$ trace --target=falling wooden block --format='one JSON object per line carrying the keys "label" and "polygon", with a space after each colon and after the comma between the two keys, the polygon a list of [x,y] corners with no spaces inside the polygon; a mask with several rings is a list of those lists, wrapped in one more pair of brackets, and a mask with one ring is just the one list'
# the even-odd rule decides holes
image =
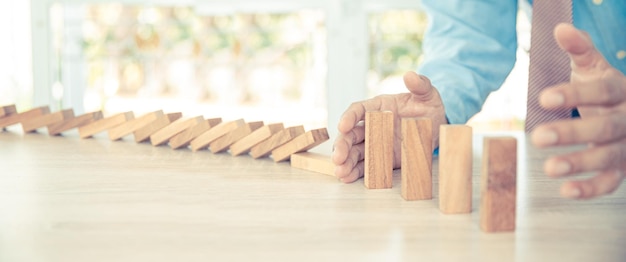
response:
{"label": "falling wooden block", "polygon": [[421,200],[432,199],[432,158],[433,154],[432,141],[432,122],[430,118],[403,118],[401,122],[401,132],[402,136],[401,147],[401,196],[406,200]]}
{"label": "falling wooden block", "polygon": [[169,144],[173,148],[171,149],[176,149],[188,146],[191,141],[200,135],[219,124],[223,121],[221,118],[211,118],[204,121],[196,125],[191,127],[180,133],[176,135],[170,139]]}
{"label": "falling wooden block", "polygon": [[263,157],[270,155],[273,150],[282,145],[305,133],[304,126],[295,126],[284,129],[273,135],[271,137],[252,147],[250,151],[250,155],[255,159]]}
{"label": "falling wooden block", "polygon": [[441,125],[440,130],[439,167],[439,193],[440,211],[446,214],[471,213],[472,206],[472,128],[465,125]]}
{"label": "falling wooden block", "polygon": [[110,117],[104,118],[85,125],[78,128],[80,138],[88,138],[96,134],[104,131],[119,125],[125,122],[134,118],[133,112],[127,112],[123,113],[119,113]]}
{"label": "falling wooden block", "polygon": [[178,134],[186,129],[198,124],[204,122],[204,118],[201,116],[191,118],[187,119],[180,119],[161,129],[156,132],[150,136],[150,140],[153,146],[157,146],[165,144],[169,141],[169,139]]}
{"label": "falling wooden block", "polygon": [[238,119],[238,120],[227,122],[222,123],[210,129],[197,137],[190,142],[190,146],[194,152],[208,147],[210,143],[238,128],[239,127],[244,125],[245,123],[243,119]]}
{"label": "falling wooden block", "polygon": [[0,128],[4,128],[16,124],[21,123],[30,119],[35,118],[42,115],[50,113],[48,106],[39,107],[20,113],[14,114],[10,114],[0,119]]}
{"label": "falling wooden block", "polygon": [[326,128],[321,128],[319,129],[315,129],[307,132],[278,147],[272,151],[272,157],[276,163],[277,162],[288,160],[292,154],[306,151],[328,140],[329,138]]}
{"label": "falling wooden block", "polygon": [[16,106],[14,105],[8,105],[0,107],[0,118],[4,117],[8,115],[16,114],[17,113]]}
{"label": "falling wooden block", "polygon": [[177,112],[175,113],[169,113],[154,120],[148,124],[134,131],[133,134],[137,143],[143,142],[149,140],[151,135],[175,121],[182,117],[182,113]]}
{"label": "falling wooden block", "polygon": [[499,232],[514,231],[516,224],[516,181],[517,159],[517,141],[514,137],[484,138],[482,165],[481,186],[480,227],[484,232]]}
{"label": "falling wooden block", "polygon": [[393,165],[394,114],[390,111],[368,111],[365,117],[365,144],[364,167],[364,183],[366,188],[371,189],[383,189],[392,187]]}
{"label": "falling wooden block", "polygon": [[283,123],[276,123],[264,126],[256,130],[247,136],[236,142],[230,146],[230,152],[232,156],[237,156],[249,152],[251,148],[265,140],[270,138],[272,135],[277,133],[284,129]]}
{"label": "falling wooden block", "polygon": [[133,133],[135,131],[151,123],[160,117],[164,116],[162,109],[157,111],[151,112],[134,119],[128,121],[122,124],[112,128],[108,130],[109,138],[113,141],[121,139],[123,137]]}
{"label": "falling wooden block", "polygon": [[262,120],[257,122],[250,122],[243,125],[223,136],[210,143],[209,149],[213,153],[218,153],[222,152],[226,150],[234,143],[238,141],[249,134],[263,126]]}
{"label": "falling wooden block", "polygon": [[335,165],[333,164],[330,156],[324,155],[318,153],[308,152],[301,152],[290,155],[290,161],[291,167],[324,174],[331,176],[335,176]]}
{"label": "falling wooden block", "polygon": [[46,114],[26,120],[22,122],[22,127],[24,132],[27,133],[36,131],[36,129],[50,125],[56,123],[62,122],[66,120],[70,119],[74,117],[74,113],[72,109],[64,110],[48,114]]}
{"label": "falling wooden block", "polygon": [[53,136],[61,134],[61,133],[71,129],[86,125],[102,118],[102,112],[100,111],[93,112],[84,114],[77,117],[71,118],[64,121],[48,125],[47,127],[49,135]]}

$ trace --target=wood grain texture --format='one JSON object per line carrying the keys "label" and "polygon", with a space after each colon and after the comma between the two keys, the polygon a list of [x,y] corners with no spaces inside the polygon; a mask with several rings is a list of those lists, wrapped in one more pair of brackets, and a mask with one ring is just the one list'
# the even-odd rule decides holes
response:
{"label": "wood grain texture", "polygon": [[273,135],[279,132],[284,129],[283,123],[275,123],[261,127],[253,132],[247,136],[234,143],[230,147],[230,152],[232,156],[237,156],[249,152],[251,148],[265,140],[269,139]]}
{"label": "wood grain texture", "polygon": [[79,134],[82,139],[91,137],[96,134],[107,130],[114,127],[122,124],[125,122],[134,118],[133,112],[127,112],[123,113],[119,113],[109,117],[103,118],[78,128]]}
{"label": "wood grain texture", "polygon": [[74,114],[73,109],[64,110],[48,114],[41,115],[24,121],[22,123],[23,132],[27,133],[36,131],[39,128],[45,127],[51,124],[57,123],[73,118]]}
{"label": "wood grain texture", "polygon": [[271,152],[272,157],[275,162],[277,162],[289,160],[292,154],[306,151],[328,140],[329,136],[326,128],[320,128],[318,129],[311,130],[278,147]]}
{"label": "wood grain texture", "polygon": [[439,169],[439,207],[442,213],[447,214],[451,214],[470,213],[472,209],[472,163],[473,159],[472,148],[472,128],[465,125],[441,125],[440,130]]}
{"label": "wood grain texture", "polygon": [[269,156],[274,149],[290,141],[296,137],[301,135],[305,133],[304,126],[293,126],[282,130],[276,133],[269,138],[262,142],[252,147],[250,151],[250,155],[255,159],[264,157]]}
{"label": "wood grain texture", "polygon": [[517,164],[517,140],[512,137],[488,137],[484,139],[481,175],[481,194],[480,217],[480,228],[486,232],[501,232],[514,231],[516,226],[516,196]]}
{"label": "wood grain texture", "polygon": [[187,147],[191,141],[200,135],[212,128],[216,126],[222,122],[222,118],[210,118],[196,125],[191,127],[180,133],[176,135],[170,139],[169,144],[172,149],[177,149]]}
{"label": "wood grain texture", "polygon": [[2,106],[0,108],[0,118],[4,117],[8,115],[16,114],[17,112],[16,106],[13,103],[12,105],[8,105]]}
{"label": "wood grain texture", "polygon": [[40,107],[37,107],[21,113],[13,114],[8,115],[0,119],[0,128],[4,128],[12,125],[19,124],[30,119],[49,113],[50,111],[48,106],[44,106]]}
{"label": "wood grain texture", "polygon": [[421,200],[432,199],[432,166],[433,148],[432,143],[433,130],[432,120],[429,118],[403,118],[401,121],[401,133],[402,137],[401,146],[401,196],[406,200]]}
{"label": "wood grain texture", "polygon": [[319,173],[335,177],[334,176],[335,166],[332,162],[330,156],[312,152],[302,152],[298,153],[295,153],[290,156],[290,163],[291,167]]}
{"label": "wood grain texture", "polygon": [[150,140],[153,146],[157,146],[162,145],[168,143],[169,139],[178,134],[182,132],[186,129],[196,125],[204,122],[203,116],[198,116],[193,118],[185,119],[180,119],[175,121],[163,128],[159,130],[150,136]]}
{"label": "wood grain texture", "polygon": [[109,139],[113,141],[118,140],[125,136],[132,134],[135,131],[149,124],[159,118],[164,116],[163,110],[156,110],[158,111],[151,112],[143,115],[139,117],[128,121],[122,124],[112,128],[108,130]]}
{"label": "wood grain texture", "polygon": [[259,121],[255,122],[248,122],[234,130],[223,136],[210,143],[209,149],[213,153],[218,153],[226,151],[232,144],[246,136],[250,134],[264,125],[263,121]]}
{"label": "wood grain texture", "polygon": [[141,128],[140,128],[133,132],[135,138],[135,142],[139,143],[149,141],[151,135],[172,123],[182,117],[182,113],[178,112],[173,113],[169,113],[164,115],[165,116],[160,117]]}
{"label": "wood grain texture", "polygon": [[365,145],[364,168],[364,183],[366,188],[371,189],[384,189],[392,187],[393,161],[394,117],[393,113],[389,111],[368,111],[365,117]]}
{"label": "wood grain texture", "polygon": [[210,144],[212,142],[223,136],[244,125],[245,121],[242,119],[238,119],[233,121],[221,123],[205,132],[194,139],[190,142],[190,146],[194,152],[200,150],[207,148]]}
{"label": "wood grain texture", "polygon": [[88,113],[56,123],[51,124],[47,126],[48,132],[51,136],[59,135],[63,132],[86,125],[100,119],[102,119],[103,115],[101,111],[92,112]]}

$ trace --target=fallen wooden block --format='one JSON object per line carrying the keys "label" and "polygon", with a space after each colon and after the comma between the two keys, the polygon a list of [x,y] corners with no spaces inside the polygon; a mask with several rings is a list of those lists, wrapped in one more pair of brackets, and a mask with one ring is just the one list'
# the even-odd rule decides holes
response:
{"label": "fallen wooden block", "polygon": [[17,113],[16,106],[14,105],[6,105],[1,107],[0,108],[0,118],[4,117],[8,115],[16,114]]}
{"label": "fallen wooden block", "polygon": [[165,144],[169,141],[169,139],[178,134],[186,129],[198,124],[204,122],[204,118],[201,116],[191,118],[187,119],[180,119],[161,129],[156,132],[150,136],[150,140],[153,146],[157,146]]}
{"label": "fallen wooden block", "polygon": [[165,116],[162,110],[157,111],[151,112],[141,116],[142,117],[135,118],[117,126],[112,128],[108,130],[109,138],[113,141],[118,140],[125,136],[132,134],[135,131],[149,124],[159,118]]}
{"label": "fallen wooden block", "polygon": [[293,154],[306,151],[328,140],[329,136],[326,128],[322,128],[309,131],[278,147],[272,151],[271,155],[275,162],[289,160],[290,156]]}
{"label": "fallen wooden block", "polygon": [[49,125],[61,122],[70,119],[74,117],[74,113],[72,109],[64,110],[48,114],[41,115],[24,121],[22,122],[22,126],[24,133],[34,132],[36,129],[48,126]]}
{"label": "fallen wooden block", "polygon": [[84,114],[77,117],[71,118],[64,121],[48,125],[47,130],[48,128],[48,134],[52,136],[61,134],[61,133],[71,129],[86,125],[102,118],[103,116],[101,111],[92,112]]}
{"label": "fallen wooden block", "polygon": [[442,213],[447,214],[470,213],[472,208],[472,128],[465,125],[441,125],[440,130],[439,167],[439,207]]}
{"label": "fallen wooden block", "polygon": [[182,113],[178,112],[174,113],[169,113],[163,116],[159,117],[148,124],[134,131],[133,134],[137,143],[140,143],[149,140],[151,135],[175,121],[182,117]]}
{"label": "fallen wooden block", "polygon": [[249,152],[251,148],[265,140],[271,137],[272,135],[277,133],[284,129],[283,123],[276,123],[264,126],[256,130],[247,136],[236,142],[230,146],[230,152],[232,156],[237,156]]}
{"label": "fallen wooden block", "polygon": [[194,152],[208,147],[210,143],[214,141],[232,131],[245,124],[244,119],[238,119],[238,120],[227,122],[222,123],[210,129],[197,137],[190,142],[190,146]]}
{"label": "fallen wooden block", "polygon": [[432,159],[433,153],[432,142],[433,128],[431,119],[427,118],[403,118],[401,121],[401,132],[402,136],[401,145],[401,196],[406,200],[421,200],[432,199]]}
{"label": "fallen wooden block", "polygon": [[334,172],[335,166],[332,162],[330,156],[324,155],[318,153],[308,152],[299,152],[291,155],[290,160],[291,167],[324,174],[331,176],[335,176]]}
{"label": "fallen wooden block", "polygon": [[295,126],[284,129],[273,135],[269,138],[262,142],[252,147],[250,151],[250,155],[255,159],[267,156],[271,154],[272,150],[290,141],[296,137],[301,135],[305,133],[304,126]]}
{"label": "fallen wooden block", "polygon": [[480,226],[483,231],[488,232],[499,232],[514,231],[516,226],[516,182],[517,160],[517,140],[512,137],[495,137],[493,138],[485,138],[484,141],[481,175],[481,189]]}
{"label": "fallen wooden block", "polygon": [[180,133],[176,135],[170,139],[169,144],[172,149],[176,149],[188,146],[191,141],[200,135],[212,128],[216,126],[222,122],[222,118],[211,118],[204,121],[196,125],[191,127]]}
{"label": "fallen wooden block", "polygon": [[213,153],[219,153],[224,151],[228,149],[232,144],[253,132],[263,126],[262,120],[257,122],[252,122],[246,123],[229,133],[221,137],[210,143],[209,149]]}
{"label": "fallen wooden block", "polygon": [[21,123],[30,119],[46,114],[50,112],[48,106],[43,106],[41,107],[33,108],[33,109],[20,113],[6,115],[6,116],[0,119],[0,128],[4,128],[16,124]]}
{"label": "fallen wooden block", "polygon": [[80,138],[87,138],[91,137],[96,134],[104,131],[119,125],[129,120],[134,118],[133,112],[126,112],[124,113],[119,113],[110,117],[105,118],[101,119],[80,127],[78,129],[79,134]]}
{"label": "fallen wooden block", "polygon": [[365,117],[365,143],[364,166],[364,183],[366,188],[371,189],[384,189],[392,187],[393,165],[394,151],[393,153],[394,125],[394,114],[390,111],[368,111]]}

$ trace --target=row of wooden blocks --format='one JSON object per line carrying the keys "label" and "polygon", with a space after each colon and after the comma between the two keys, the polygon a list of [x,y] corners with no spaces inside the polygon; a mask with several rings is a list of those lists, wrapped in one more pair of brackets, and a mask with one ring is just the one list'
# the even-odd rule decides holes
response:
{"label": "row of wooden blocks", "polygon": [[[483,142],[483,150],[481,176],[480,226],[483,231],[490,232],[511,231],[515,230],[516,200],[517,140],[511,137],[486,137]],[[445,214],[453,214],[472,213],[472,175],[473,167],[472,128],[465,125],[441,125],[439,131],[439,171],[438,175],[439,195],[439,208]],[[407,200],[421,200],[432,199],[433,124],[429,118],[406,118],[401,120],[401,196]],[[393,158],[394,116],[392,112],[367,112],[365,120],[365,153],[364,182],[366,187],[371,189],[392,188]]]}

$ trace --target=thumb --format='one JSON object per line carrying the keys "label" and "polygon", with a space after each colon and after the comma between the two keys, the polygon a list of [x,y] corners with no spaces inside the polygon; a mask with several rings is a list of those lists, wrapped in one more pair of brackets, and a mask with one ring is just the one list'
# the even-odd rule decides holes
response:
{"label": "thumb", "polygon": [[577,29],[572,25],[563,23],[555,26],[554,36],[560,48],[567,52],[572,62],[572,69],[581,69],[590,68],[607,65],[607,63],[602,55],[596,50],[592,41],[588,34],[585,32]]}
{"label": "thumb", "polygon": [[405,85],[409,92],[410,92],[420,100],[425,101],[432,99],[435,92],[429,79],[423,75],[419,75],[412,71],[408,71],[410,72],[405,73],[403,78]]}

